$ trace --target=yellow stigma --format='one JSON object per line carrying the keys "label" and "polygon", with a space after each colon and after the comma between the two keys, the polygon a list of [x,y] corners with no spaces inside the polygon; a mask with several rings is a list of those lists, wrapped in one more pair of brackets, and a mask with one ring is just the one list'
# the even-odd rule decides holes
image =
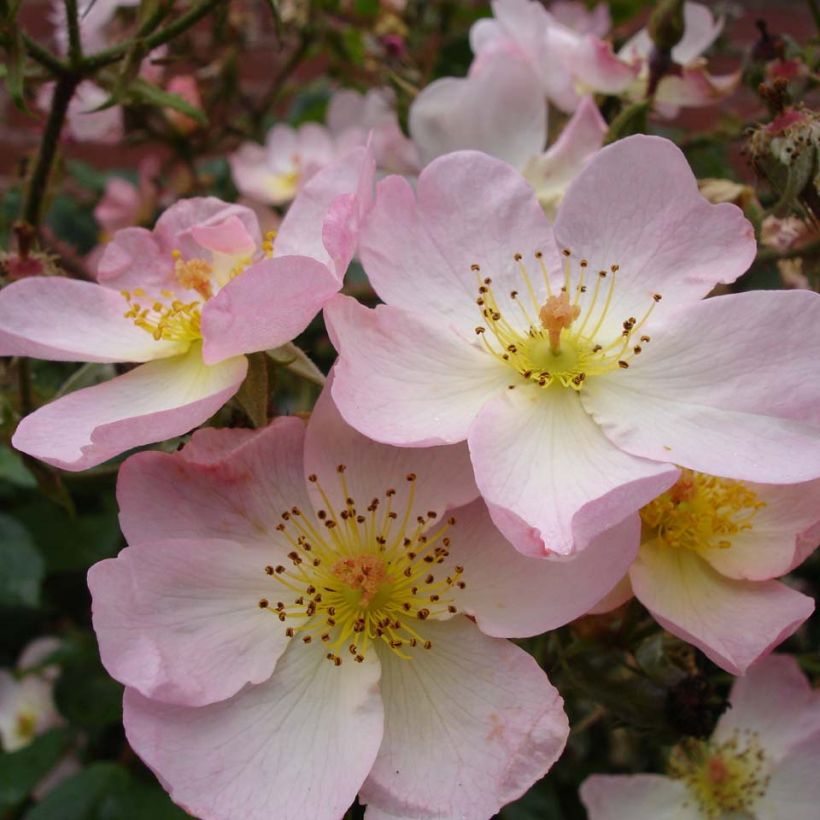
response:
{"label": "yellow stigma", "polygon": [[720,818],[730,814],[748,812],[765,793],[770,779],[769,764],[755,732],[736,732],[729,739],[719,744],[709,741],[688,740],[673,749],[668,768],[670,776],[683,781],[702,814],[709,818]]}
{"label": "yellow stigma", "polygon": [[477,302],[484,323],[476,327],[476,332],[491,355],[507,364],[529,382],[544,387],[556,384],[580,391],[588,377],[628,367],[631,359],[642,352],[642,346],[651,340],[647,335],[637,335],[662,295],[653,293],[649,306],[641,317],[627,317],[614,328],[610,314],[619,266],[613,263],[608,270],[598,270],[590,287],[587,259],[579,260],[577,277],[573,275],[570,250],[564,250],[563,284],[559,287],[552,282],[541,252],[535,253],[546,293],[546,301],[540,300],[521,254],[514,255],[526,294],[524,298],[518,290],[509,292],[509,300],[515,307],[515,315],[505,315],[490,277],[483,277],[478,264],[471,266],[479,281]]}
{"label": "yellow stigma", "polygon": [[388,487],[382,498],[373,498],[361,512],[347,487],[344,464],[336,469],[346,506],[337,512],[315,475],[309,476],[325,504],[314,516],[294,507],[284,513],[277,529],[291,545],[287,565],[267,566],[264,571],[283,586],[285,600],[259,599],[258,606],[275,614],[284,625],[287,637],[299,636],[306,644],[318,639],[325,644],[328,660],[339,666],[345,656],[362,663],[369,647],[376,641],[407,660],[413,650],[432,648],[432,642],[423,636],[422,622],[430,618],[445,618],[457,612],[452,595],[454,589],[464,589],[463,567],[449,565],[449,531],[456,523],[452,516],[440,524],[434,511],[413,517],[415,474],[405,476],[410,488],[402,511],[393,509],[396,490]]}
{"label": "yellow stigma", "polygon": [[679,479],[672,488],[641,509],[642,522],[649,535],[664,546],[688,549],[700,552],[731,547],[731,538],[741,532],[752,528],[755,515],[765,505],[752,490],[741,482],[712,476],[683,469]]}
{"label": "yellow stigma", "polygon": [[22,710],[16,715],[15,730],[18,737],[22,740],[29,741],[33,739],[35,735],[38,721],[36,713],[29,711]]}

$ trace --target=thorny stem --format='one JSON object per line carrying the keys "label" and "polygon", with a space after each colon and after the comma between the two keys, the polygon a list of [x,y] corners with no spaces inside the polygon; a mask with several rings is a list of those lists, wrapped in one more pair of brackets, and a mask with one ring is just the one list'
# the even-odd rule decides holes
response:
{"label": "thorny stem", "polygon": [[72,74],[63,74],[58,80],[55,87],[48,117],[39,150],[25,189],[21,219],[37,231],[42,217],[43,203],[47,192],[50,176],[70,101],[79,82],[79,78]]}
{"label": "thorny stem", "polygon": [[79,24],[79,17],[77,4],[77,0],[64,0],[65,9],[69,41],[69,50],[68,54],[69,62],[72,68],[78,67],[82,61],[82,49]]}

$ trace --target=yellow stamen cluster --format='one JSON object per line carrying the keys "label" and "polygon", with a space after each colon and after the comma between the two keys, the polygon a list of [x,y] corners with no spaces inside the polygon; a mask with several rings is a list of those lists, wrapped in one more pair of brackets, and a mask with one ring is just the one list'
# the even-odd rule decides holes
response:
{"label": "yellow stamen cluster", "polygon": [[262,245],[262,249],[263,253],[266,258],[272,258],[274,255],[274,251],[275,239],[278,232],[275,230],[270,230],[265,233]]}
{"label": "yellow stamen cluster", "polygon": [[415,474],[405,476],[410,488],[402,511],[394,509],[395,489],[389,487],[381,498],[374,498],[360,511],[346,484],[344,464],[338,466],[337,473],[344,499],[344,508],[337,511],[315,475],[308,478],[317,488],[324,505],[314,516],[295,507],[282,513],[282,522],[276,527],[293,549],[288,553],[288,565],[269,565],[263,570],[289,592],[280,600],[262,598],[257,606],[275,614],[284,625],[287,637],[299,636],[306,645],[317,639],[324,643],[328,660],[339,666],[344,656],[361,663],[369,647],[376,641],[407,660],[415,649],[432,649],[432,641],[424,637],[421,623],[430,618],[448,617],[457,612],[451,593],[465,587],[462,566],[443,566],[449,556],[449,531],[456,523],[452,517],[438,524],[435,511],[413,517]]}
{"label": "yellow stamen cluster", "polygon": [[136,326],[150,333],[155,340],[184,341],[193,341],[201,338],[200,322],[201,316],[200,311],[201,303],[197,300],[185,302],[176,298],[172,291],[161,290],[162,300],[154,299],[149,302],[144,290],[137,288],[132,291],[125,290],[121,291],[130,308],[123,314],[125,318],[131,319]]}
{"label": "yellow stamen cluster", "polygon": [[684,469],[676,485],[641,509],[641,518],[647,534],[665,546],[701,551],[712,549],[728,549],[732,544],[732,537],[743,531],[751,529],[756,512],[765,505],[752,490],[741,482],[712,476]]}
{"label": "yellow stamen cluster", "polygon": [[524,298],[518,290],[510,291],[509,298],[516,307],[519,315],[514,318],[504,315],[490,277],[483,277],[479,264],[471,265],[478,278],[478,303],[484,322],[475,329],[489,353],[515,370],[527,381],[544,387],[556,384],[580,391],[587,378],[621,368],[628,368],[630,360],[639,354],[651,337],[638,334],[662,295],[654,294],[650,305],[640,318],[630,316],[622,320],[615,338],[598,341],[600,334],[610,331],[607,322],[613,299],[619,266],[613,263],[608,270],[598,271],[590,288],[588,260],[579,260],[577,277],[573,276],[570,250],[564,250],[564,281],[560,288],[552,283],[541,252],[534,253],[546,291],[546,301],[541,303],[521,254],[514,255],[526,293]]}
{"label": "yellow stamen cluster", "polygon": [[749,812],[757,801],[765,795],[770,780],[769,765],[756,733],[736,731],[729,739],[719,744],[709,741],[687,740],[673,750],[668,767],[670,776],[684,782],[701,813],[708,818],[720,818],[735,813]]}

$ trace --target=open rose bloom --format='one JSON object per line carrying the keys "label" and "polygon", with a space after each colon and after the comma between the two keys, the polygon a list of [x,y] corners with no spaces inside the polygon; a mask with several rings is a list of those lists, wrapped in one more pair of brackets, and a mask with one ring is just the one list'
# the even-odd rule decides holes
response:
{"label": "open rose bloom", "polygon": [[643,536],[639,553],[627,576],[595,610],[604,611],[635,595],[667,630],[700,648],[711,660],[733,674],[743,674],[750,665],[791,635],[814,611],[814,600],[773,579],[788,573],[814,551],[820,536],[820,481],[777,486],[736,481],[684,470],[675,485],[640,511]]}
{"label": "open rose bloom", "polygon": [[141,452],[122,465],[118,489],[122,527],[130,545],[116,558],[97,563],[89,572],[94,624],[106,669],[126,686],[124,719],[129,742],[181,806],[201,818],[339,818],[358,794],[374,818],[488,818],[544,774],[560,754],[569,731],[561,700],[532,657],[502,637],[539,634],[582,614],[634,558],[638,524],[629,521],[571,562],[544,561],[519,555],[496,530],[476,492],[466,447],[394,448],[367,440],[343,422],[325,389],[307,425],[297,418],[278,418],[262,431],[203,429],[178,453]]}
{"label": "open rose bloom", "polygon": [[820,693],[812,690],[795,659],[775,654],[755,664],[743,678],[736,680],[730,695],[730,708],[724,713],[709,741],[686,741],[672,751],[668,766],[669,776],[652,775],[616,776],[593,775],[581,786],[581,797],[591,820],[719,820],[723,818],[752,818],[756,820],[815,820],[820,799],[820,780],[816,777],[820,760]]}
{"label": "open rose bloom", "polygon": [[383,180],[360,237],[360,256],[372,284],[385,304],[369,310],[349,297],[335,296],[325,307],[326,322],[340,356],[333,392],[342,415],[361,432],[382,442],[415,447],[468,441],[477,484],[496,524],[519,550],[531,555],[570,554],[668,489],[678,479],[678,467],[745,481],[791,484],[820,476],[820,382],[816,352],[820,339],[820,297],[808,292],[754,292],[704,299],[716,284],[732,282],[746,270],[756,250],[752,227],[735,205],[706,203],[680,150],[664,139],[635,135],[600,150],[568,188],[552,228],[527,181],[508,165],[475,152],[459,152],[434,160],[420,176],[415,190],[399,176]]}
{"label": "open rose bloom", "polygon": [[14,447],[66,470],[84,470],[131,448],[179,435],[204,422],[237,392],[247,372],[247,353],[278,347],[302,331],[329,297],[338,290],[353,251],[360,209],[372,182],[372,161],[367,148],[360,148],[341,165],[330,166],[305,189],[303,201],[295,204],[276,239],[262,236],[253,210],[211,198],[181,200],[162,215],[153,230],[130,228],[119,231],[99,259],[97,284],[58,277],[32,277],[13,284],[0,293],[0,355],[24,355],[53,360],[139,363],[136,367],[108,382],[68,394],[25,417],[13,437]]}

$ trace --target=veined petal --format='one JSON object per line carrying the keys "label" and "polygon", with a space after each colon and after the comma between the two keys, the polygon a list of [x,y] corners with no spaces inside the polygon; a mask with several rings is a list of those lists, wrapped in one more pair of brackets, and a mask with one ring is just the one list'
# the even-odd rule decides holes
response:
{"label": "veined petal", "polygon": [[583,782],[580,789],[580,796],[591,820],[702,820],[703,816],[696,806],[685,784],[681,781],[658,775],[592,775]]}
{"label": "veined petal", "polygon": [[272,543],[266,548],[213,539],[147,541],[124,549],[117,558],[99,562],[89,570],[88,581],[92,596],[93,623],[105,667],[114,678],[155,700],[197,707],[232,697],[247,683],[264,683],[270,676],[288,641],[275,616],[258,602],[284,590],[265,573],[265,566],[283,558],[286,552]]}
{"label": "veined petal", "polygon": [[304,478],[302,455],[305,425],[299,418],[280,417],[261,431],[205,429],[195,432],[190,442],[177,453],[145,452],[136,454],[125,461],[120,470],[117,487],[121,529],[131,544],[173,537],[184,539],[220,538],[246,545],[265,546],[275,541],[281,513],[295,505],[310,508]]}
{"label": "veined petal", "polygon": [[543,150],[547,136],[547,108],[539,79],[525,60],[502,54],[482,62],[479,70],[464,78],[447,77],[438,79],[426,87],[414,100],[409,113],[409,128],[411,136],[420,150],[422,162],[426,164],[436,157],[461,149],[475,149],[503,160],[518,168],[523,168],[527,161]]}
{"label": "veined petal", "polygon": [[631,515],[621,524],[597,537],[578,555],[568,560],[554,560],[524,556],[514,549],[494,526],[484,503],[478,500],[454,513],[457,521],[449,547],[451,561],[464,567],[465,588],[453,592],[460,610],[474,617],[480,629],[486,634],[499,637],[526,637],[557,628],[586,613],[624,576],[637,553],[640,536],[640,522],[637,515]]}
{"label": "veined petal", "polygon": [[347,663],[338,668],[325,659],[322,645],[307,645],[295,640],[279,661],[272,678],[264,684],[246,687],[231,699],[203,707],[174,706],[146,699],[134,689],[125,689],[124,720],[128,740],[134,750],[158,776],[174,801],[194,815],[219,820],[234,820],[238,815],[248,820],[305,820],[338,820],[349,807],[372,765],[382,740],[383,710],[378,688],[380,666],[374,654],[361,664]]}
{"label": "veined petal", "polygon": [[561,698],[531,656],[507,641],[485,637],[467,618],[456,618],[447,622],[428,622],[432,648],[405,661],[388,651],[379,652],[382,666],[381,688],[385,710],[385,736],[375,764],[361,791],[361,799],[391,814],[430,818],[491,817],[503,805],[519,796],[549,769],[562,752],[569,730]]}
{"label": "veined petal", "polygon": [[333,342],[340,354],[335,370],[333,397],[345,419],[366,435],[381,442],[408,446],[421,446],[459,442],[465,438],[469,426],[484,403],[495,394],[507,388],[511,372],[481,349],[465,340],[450,328],[425,321],[414,314],[384,304],[369,310],[350,297],[336,296],[325,306],[325,319]]}
{"label": "veined petal", "polygon": [[129,449],[183,434],[207,420],[237,391],[247,372],[247,360],[243,357],[232,358],[213,366],[203,364],[200,345],[193,345],[187,354],[148,363],[110,381],[71,393],[42,407],[22,420],[11,442],[18,449],[55,466],[74,471],[87,469]]}
{"label": "veined petal", "polygon": [[752,263],[757,251],[753,228],[736,206],[729,204],[710,205],[699,192],[697,182],[682,152],[671,141],[657,137],[638,135],[622,139],[598,152],[571,184],[559,208],[554,230],[559,247],[570,249],[574,257],[587,259],[591,271],[609,270],[612,265],[619,265],[608,315],[615,329],[629,316],[642,316],[656,292],[664,298],[654,309],[653,322],[674,309],[704,298],[718,282],[731,283]]}
{"label": "veined petal", "polygon": [[14,282],[0,291],[0,356],[27,356],[60,361],[119,362],[143,362],[183,353],[190,343],[158,340],[124,316],[130,306],[120,292],[92,283],[58,277],[31,277]]}
{"label": "veined petal", "polygon": [[696,554],[686,549],[667,548],[650,541],[642,546],[637,559],[630,570],[630,580],[636,596],[664,628],[699,648],[715,663],[735,675],[743,674],[749,666],[792,634],[812,613],[815,605],[811,599],[775,581],[751,582],[728,579],[718,573]]}
{"label": "veined petal", "polygon": [[478,485],[498,528],[526,555],[543,556],[547,550],[565,555],[584,547],[594,537],[616,525],[674,483],[678,470],[630,456],[612,445],[586,413],[575,391],[556,386],[546,390],[536,387],[516,387],[487,403],[470,429],[468,440]]}
{"label": "veined petal", "polygon": [[[482,315],[476,303],[480,277],[491,276],[502,301],[512,289],[521,289],[522,279],[515,253],[531,256],[540,250],[549,264],[560,266],[547,219],[531,187],[517,171],[504,162],[476,152],[458,151],[435,160],[420,174],[416,193],[406,179],[392,175],[378,184],[376,202],[361,234],[360,257],[370,280],[380,297],[390,305],[423,314],[440,325],[452,325],[472,337]],[[480,275],[473,267],[480,265]]]}
{"label": "veined petal", "polygon": [[732,578],[755,580],[771,579],[785,574],[807,557],[799,547],[803,542],[810,544],[812,552],[817,545],[819,533],[815,530],[820,524],[820,480],[789,485],[746,484],[765,505],[756,511],[750,529],[742,530],[731,538],[731,548],[705,550],[703,556],[718,572]]}
{"label": "veined petal", "polygon": [[730,696],[731,708],[722,714],[713,736],[719,741],[731,736],[735,730],[747,730],[757,732],[767,755],[777,764],[799,744],[820,734],[820,693],[814,690],[794,657],[776,654],[768,656],[752,666],[743,677],[735,681]]}
{"label": "veined petal", "polygon": [[619,448],[638,456],[673,463],[709,474],[757,482],[792,483],[813,479],[820,475],[820,380],[815,352],[820,346],[820,296],[806,291],[764,291],[711,298],[667,316],[642,355],[633,359],[628,370],[596,377],[585,384],[581,400],[605,433]]}
{"label": "veined petal", "polygon": [[[430,448],[389,446],[365,437],[345,422],[331,397],[331,391],[335,380],[333,371],[315,405],[307,429],[304,449],[305,473],[318,475],[322,481],[324,491],[338,510],[344,509],[347,495],[353,498],[362,513],[373,498],[383,498],[387,489],[394,488],[393,509],[406,509],[412,491],[411,521],[432,511],[437,519],[446,511],[468,503],[478,496],[466,443]],[[315,506],[320,509],[326,505],[310,483]],[[349,494],[344,493],[338,475],[338,465],[344,465],[344,482]],[[411,483],[406,480],[408,474],[416,477]]]}
{"label": "veined petal", "polygon": [[203,357],[209,365],[233,356],[277,347],[294,338],[303,331],[329,298],[340,289],[340,282],[326,265],[307,256],[282,256],[257,262],[231,281],[206,303],[202,311]]}

